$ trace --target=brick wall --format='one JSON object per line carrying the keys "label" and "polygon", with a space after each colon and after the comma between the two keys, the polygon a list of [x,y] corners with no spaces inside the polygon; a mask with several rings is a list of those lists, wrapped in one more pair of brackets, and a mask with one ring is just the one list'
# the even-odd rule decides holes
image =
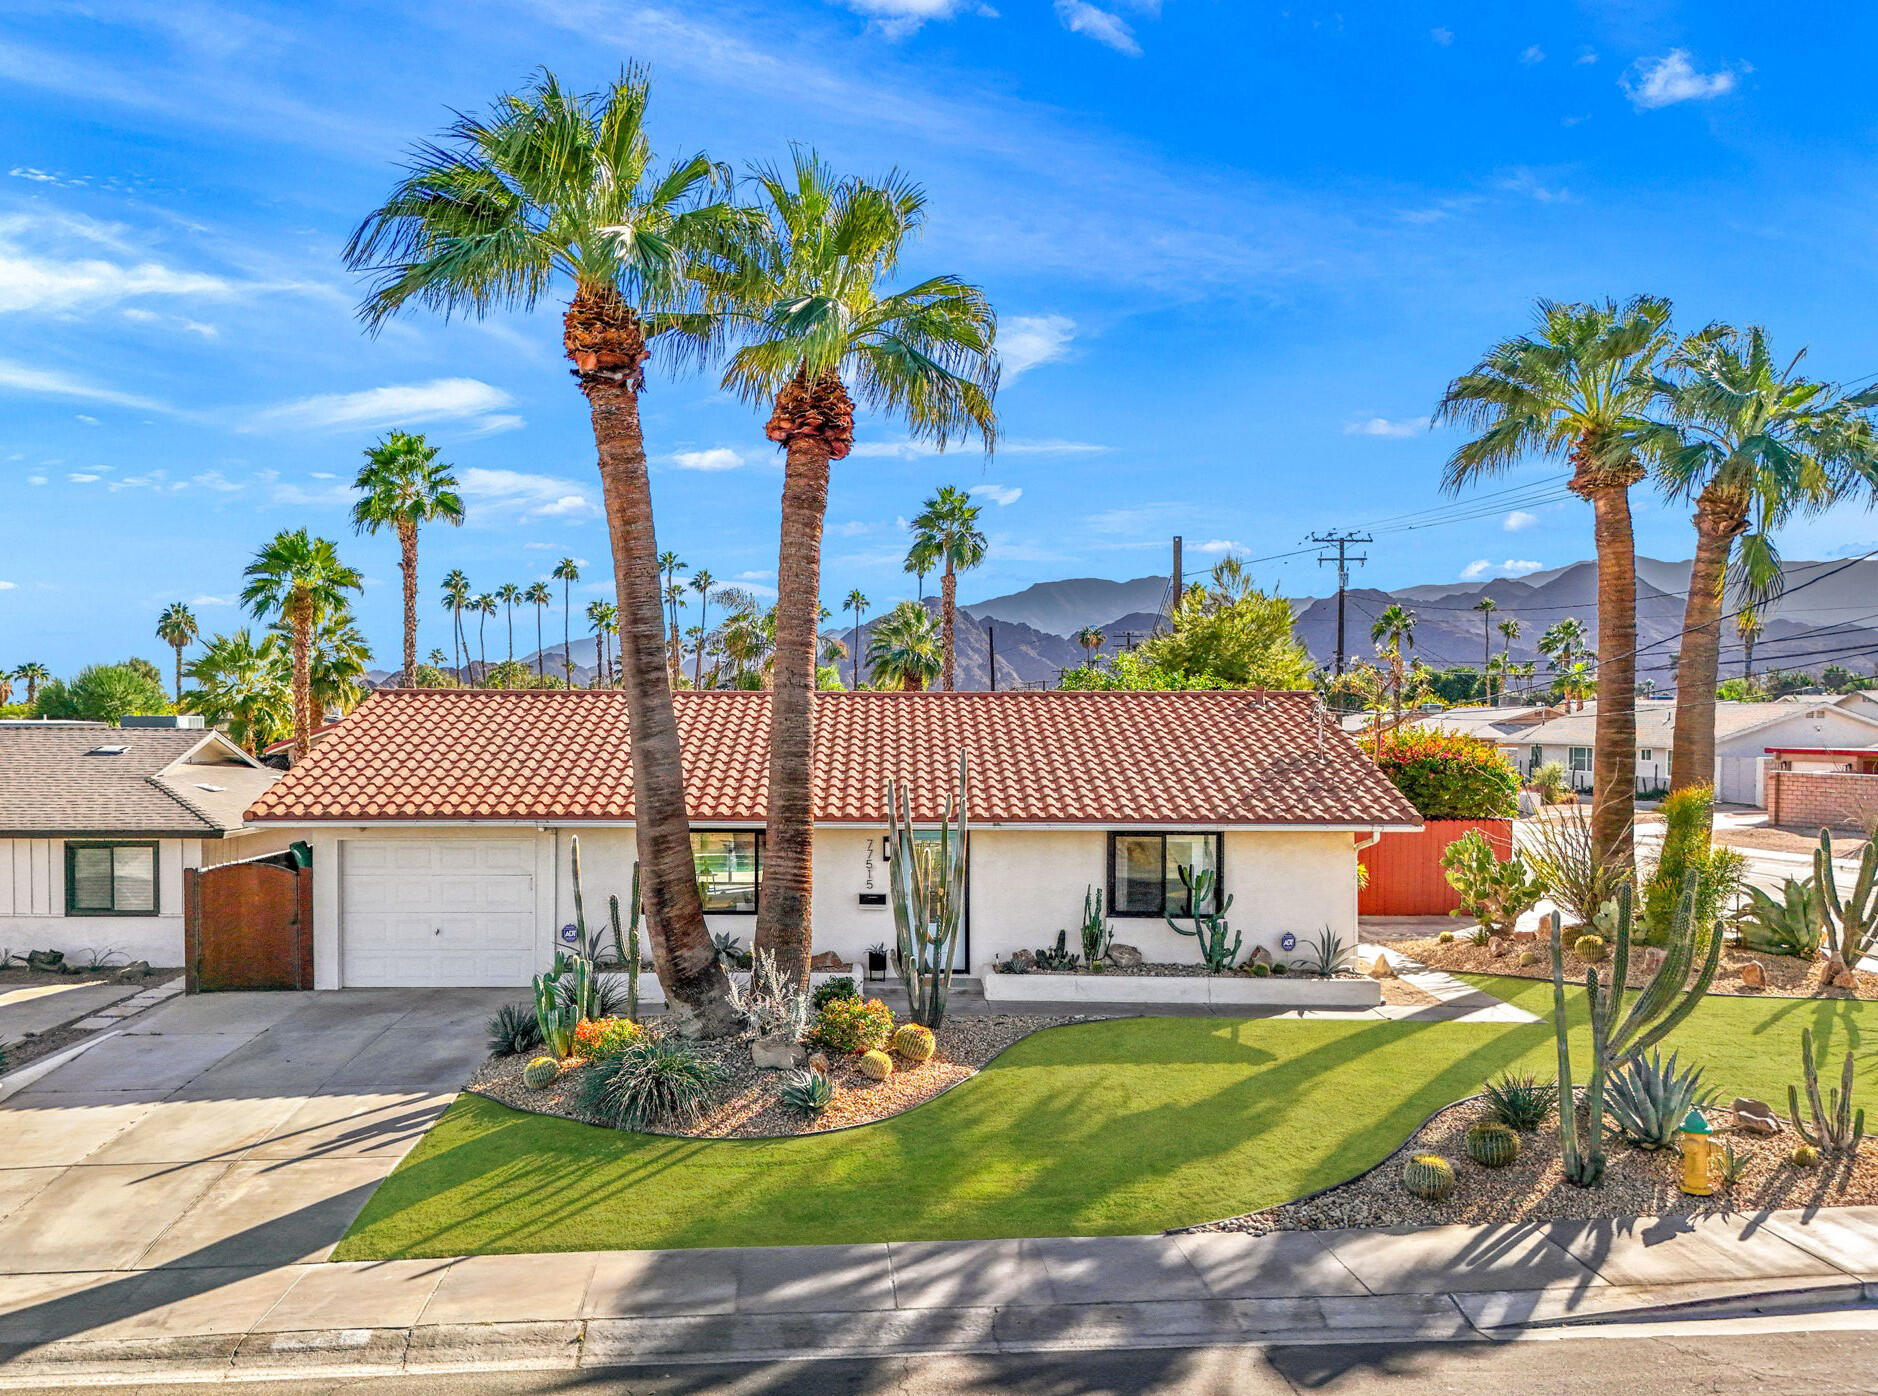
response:
{"label": "brick wall", "polygon": [[1811,831],[1823,827],[1862,829],[1878,821],[1878,775],[1831,772],[1767,771],[1766,800],[1770,824]]}

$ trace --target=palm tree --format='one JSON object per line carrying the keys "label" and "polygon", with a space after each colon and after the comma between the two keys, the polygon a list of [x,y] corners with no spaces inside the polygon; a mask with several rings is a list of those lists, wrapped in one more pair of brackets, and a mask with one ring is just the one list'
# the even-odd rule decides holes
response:
{"label": "palm tree", "polygon": [[980,509],[972,504],[968,492],[946,485],[927,501],[911,525],[914,537],[908,560],[916,553],[931,557],[934,563],[943,566],[941,600],[942,656],[941,687],[948,692],[954,689],[956,673],[956,572],[981,565],[986,552],[986,538],[976,525]]}
{"label": "palm tree", "polygon": [[563,657],[564,679],[568,688],[572,689],[571,626],[571,584],[580,579],[581,571],[578,561],[571,557],[564,557],[558,562],[551,575],[554,579],[563,581],[564,637]]}
{"label": "palm tree", "polygon": [[489,673],[486,646],[486,620],[497,613],[497,601],[493,594],[483,593],[472,597],[467,608],[478,616],[478,656],[481,667],[479,684],[487,684]]}
{"label": "palm tree", "polygon": [[1086,662],[1092,666],[1106,638],[1104,632],[1096,626],[1085,626],[1075,634],[1074,639],[1085,651],[1087,657]]}
{"label": "palm tree", "polygon": [[1384,658],[1392,700],[1393,718],[1396,726],[1400,725],[1402,708],[1401,691],[1407,679],[1407,672],[1401,659],[1404,648],[1413,648],[1417,617],[1413,611],[1392,603],[1376,618],[1371,628],[1371,638],[1379,655]]}
{"label": "palm tree", "polygon": [[900,603],[875,623],[868,638],[868,656],[870,680],[875,687],[919,691],[928,687],[940,674],[942,667],[938,636],[931,612],[918,602],[905,601]]}
{"label": "palm tree", "polygon": [[507,622],[508,644],[507,660],[511,665],[514,660],[513,645],[513,607],[523,600],[523,589],[516,584],[503,584],[496,589],[494,596],[504,607]]}
{"label": "palm tree", "polygon": [[700,154],[656,168],[645,126],[649,84],[642,70],[628,67],[598,96],[571,95],[545,70],[522,92],[501,98],[486,117],[460,116],[442,139],[419,148],[390,198],[364,221],[346,248],[349,266],[377,274],[362,314],[375,327],[409,303],[480,314],[497,307],[529,308],[566,286],[562,342],[590,408],[614,567],[617,612],[624,622],[623,651],[636,809],[635,834],[656,970],[681,1033],[719,1037],[741,1026],[703,916],[689,832],[680,743],[662,648],[663,621],[650,485],[638,404],[650,351],[643,315],[679,308],[690,300],[687,262],[707,238],[722,238],[746,219],[713,195],[729,183],[729,171]]}
{"label": "palm tree", "polygon": [[[700,569],[691,576],[690,583],[691,589],[699,596],[700,614],[698,629],[701,637],[708,636],[708,603],[711,589],[716,580],[708,570]],[[694,657],[694,688],[702,687],[702,680],[705,640],[700,638]]]}
{"label": "palm tree", "polygon": [[347,608],[347,593],[362,590],[360,574],[340,561],[335,546],[328,540],[310,537],[305,528],[280,533],[259,551],[244,573],[248,581],[241,594],[242,604],[258,619],[280,618],[290,627],[292,671],[292,716],[295,760],[309,754],[315,718],[310,653],[316,627],[327,614]]}
{"label": "palm tree", "polygon": [[1539,301],[1534,331],[1495,344],[1474,368],[1448,385],[1437,418],[1478,432],[1451,455],[1443,482],[1450,492],[1534,458],[1570,463],[1569,489],[1592,506],[1597,554],[1599,703],[1594,737],[1592,839],[1599,860],[1628,874],[1634,862],[1636,575],[1629,491],[1673,435],[1652,419],[1658,364],[1672,343],[1669,302],[1657,297],[1636,297],[1624,303],[1563,304]]}
{"label": "palm tree", "polygon": [[[1755,647],[1765,630],[1766,624],[1755,606],[1745,606],[1739,609],[1735,618],[1737,635],[1743,647],[1743,682],[1751,685],[1753,674],[1753,656]],[[31,690],[29,686],[29,703]]]}
{"label": "palm tree", "polygon": [[597,600],[590,603],[586,610],[586,616],[596,637],[597,662],[599,666],[596,687],[611,687],[614,679],[608,636],[617,630],[617,610],[613,604]]}
{"label": "palm tree", "polygon": [[1557,680],[1562,694],[1568,702],[1575,701],[1581,711],[1585,701],[1596,690],[1597,684],[1589,664],[1581,660],[1572,663],[1559,671]]}
{"label": "palm tree", "polygon": [[1671,362],[1677,376],[1660,385],[1682,443],[1662,456],[1658,476],[1668,498],[1693,502],[1696,539],[1682,633],[1671,763],[1672,791],[1715,779],[1715,697],[1718,684],[1724,583],[1734,554],[1741,592],[1753,602],[1767,601],[1780,590],[1781,569],[1773,531],[1798,514],[1816,512],[1853,494],[1878,494],[1878,440],[1859,408],[1871,402],[1848,398],[1835,386],[1797,374],[1804,350],[1783,365],[1774,359],[1765,329],[1713,326],[1685,340]]}
{"label": "palm tree", "polygon": [[676,579],[679,572],[685,570],[686,565],[675,552],[667,550],[659,554],[658,565],[663,581],[661,595],[664,605],[666,660],[670,685],[677,687],[682,675],[682,665],[677,612],[682,602],[683,591]]}
{"label": "palm tree", "polygon": [[30,705],[36,702],[39,686],[51,679],[50,670],[43,664],[36,662],[25,662],[16,667],[13,672],[13,677],[26,683],[25,702]]}
{"label": "palm tree", "polygon": [[669,657],[672,683],[676,686],[684,681],[682,665],[682,636],[678,613],[687,606],[688,589],[683,582],[674,581],[665,587],[663,595],[668,617]]}
{"label": "palm tree", "polygon": [[436,461],[440,449],[429,445],[424,436],[395,431],[365,452],[366,461],[353,483],[360,496],[350,514],[357,533],[376,533],[387,526],[395,530],[400,541],[404,623],[402,680],[407,685],[414,684],[417,659],[418,533],[420,524],[438,521],[460,526],[464,517],[463,504],[451,466]]}
{"label": "palm tree", "polygon": [[457,658],[456,671],[459,681],[466,681],[468,664],[468,646],[462,622],[462,614],[470,605],[472,591],[466,575],[460,569],[452,569],[445,577],[442,584],[443,608],[452,615],[453,652]]}
{"label": "palm tree", "polygon": [[155,632],[157,637],[172,647],[175,654],[174,679],[174,697],[177,702],[181,701],[183,670],[183,650],[198,639],[200,634],[198,622],[187,603],[178,602],[168,605],[160,615]]}
{"label": "palm tree", "polygon": [[[321,613],[311,636],[309,680],[315,712],[338,711],[342,716],[356,706],[365,693],[364,675],[371,659],[371,651],[348,605]],[[278,620],[269,629],[280,641],[291,642],[291,627]]]}
{"label": "palm tree", "polygon": [[1471,608],[1482,615],[1483,627],[1483,683],[1485,687],[1487,704],[1491,707],[1493,700],[1492,682],[1484,677],[1492,656],[1491,645],[1492,632],[1491,615],[1498,609],[1497,604],[1492,598],[1484,596]]}
{"label": "palm tree", "polygon": [[537,610],[537,678],[545,681],[545,647],[543,635],[543,617],[545,608],[552,603],[551,590],[544,580],[537,580],[524,591],[522,599]]}
{"label": "palm tree", "polygon": [[212,636],[199,656],[188,665],[185,673],[195,686],[186,692],[179,706],[203,716],[209,724],[225,728],[233,740],[254,754],[293,731],[293,678],[290,651],[276,634],[265,635],[258,644],[245,627],[231,635]]}
{"label": "palm tree", "polygon": [[904,564],[904,571],[915,575],[917,580],[917,599],[922,602],[924,597],[924,580],[938,560],[927,550],[916,548],[910,548]]}
{"label": "palm tree", "polygon": [[430,667],[440,670],[448,663],[449,658],[439,647],[433,647],[426,659]]}
{"label": "palm tree", "polygon": [[[1537,642],[1538,650],[1550,660],[1549,666],[1553,673],[1561,674],[1573,668],[1577,655],[1585,649],[1588,643],[1588,632],[1584,622],[1574,617],[1565,617],[1544,631]],[[1567,692],[1565,696],[1569,710],[1571,695]]]}
{"label": "palm tree", "polygon": [[[709,303],[727,312],[722,328],[739,342],[722,382],[746,401],[771,406],[765,435],[784,449],[764,879],[754,944],[773,953],[787,978],[806,984],[812,932],[811,704],[816,682],[821,545],[831,464],[852,449],[855,406],[850,385],[865,406],[903,421],[911,435],[943,449],[953,438],[976,433],[990,449],[995,436],[995,319],[983,291],[953,276],[936,276],[897,291],[885,284],[924,218],[924,192],[896,175],[877,183],[838,177],[808,149],[796,148],[790,169],[760,168],[752,176],[760,193],[761,227],[725,248],[702,275]],[[718,326],[704,322],[681,327],[702,356],[713,350]]]}
{"label": "palm tree", "polygon": [[860,589],[855,588],[848,593],[843,604],[843,610],[854,612],[852,643],[848,647],[851,660],[851,686],[857,690],[861,687],[859,674],[861,627],[864,613],[870,603],[868,599]]}
{"label": "palm tree", "polygon": [[1506,678],[1512,674],[1512,662],[1510,658],[1510,649],[1512,642],[1520,637],[1524,630],[1524,624],[1515,618],[1502,619],[1496,627],[1503,639],[1501,675],[1501,692],[1503,698],[1506,691]]}

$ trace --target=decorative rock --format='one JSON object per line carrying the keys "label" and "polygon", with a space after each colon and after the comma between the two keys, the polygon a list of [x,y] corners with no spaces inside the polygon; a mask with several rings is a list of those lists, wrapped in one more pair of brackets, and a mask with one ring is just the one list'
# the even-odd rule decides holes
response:
{"label": "decorative rock", "polygon": [[1515,929],[1512,933],[1511,938],[1515,944],[1524,945],[1537,944],[1537,931],[1533,929]]}
{"label": "decorative rock", "polygon": [[1652,947],[1646,946],[1639,949],[1638,953],[1640,967],[1647,973],[1653,973],[1660,969],[1666,958],[1666,950],[1660,947]]}
{"label": "decorative rock", "polygon": [[817,1051],[810,1055],[807,1065],[809,1069],[826,1075],[831,1069],[828,1056],[823,1051]]}
{"label": "decorative rock", "polygon": [[811,956],[809,962],[810,972],[827,973],[851,973],[854,967],[837,952],[823,951]]}
{"label": "decorative rock", "polygon": [[1767,1103],[1750,1098],[1736,1098],[1731,1106],[1738,1127],[1752,1133],[1763,1135],[1777,1135],[1784,1129],[1784,1124]]}
{"label": "decorative rock", "polygon": [[1370,978],[1380,980],[1395,978],[1396,973],[1388,957],[1379,953],[1366,971]]}
{"label": "decorative rock", "polygon": [[1740,964],[1737,973],[1742,985],[1748,988],[1761,989],[1766,987],[1766,975],[1764,966],[1756,960],[1746,960]]}
{"label": "decorative rock", "polygon": [[1117,968],[1131,968],[1138,967],[1144,963],[1144,956],[1139,948],[1125,943],[1111,943],[1104,958],[1107,963]]}
{"label": "decorative rock", "polygon": [[803,1066],[807,1058],[806,1050],[792,1039],[781,1035],[755,1038],[751,1047],[752,1060],[757,1067],[767,1070],[787,1070]]}
{"label": "decorative rock", "polygon": [[1503,937],[1497,936],[1491,936],[1488,942],[1488,949],[1491,956],[1502,957],[1508,954],[1511,949],[1511,943]]}
{"label": "decorative rock", "polygon": [[1842,970],[1831,979],[1831,987],[1843,989],[1857,989],[1857,980],[1853,971],[1849,967]]}
{"label": "decorative rock", "polygon": [[139,960],[132,962],[121,969],[115,977],[118,982],[137,982],[150,976],[152,969],[148,961]]}

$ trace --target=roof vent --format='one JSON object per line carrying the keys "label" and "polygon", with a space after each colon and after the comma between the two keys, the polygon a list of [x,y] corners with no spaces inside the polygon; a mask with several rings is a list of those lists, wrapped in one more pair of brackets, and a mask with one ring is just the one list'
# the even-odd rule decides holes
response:
{"label": "roof vent", "polygon": [[121,744],[107,744],[92,748],[85,754],[96,756],[117,756],[125,754],[128,750],[128,746]]}
{"label": "roof vent", "polygon": [[207,792],[221,792],[227,788],[221,785],[206,783],[197,783],[197,788]]}

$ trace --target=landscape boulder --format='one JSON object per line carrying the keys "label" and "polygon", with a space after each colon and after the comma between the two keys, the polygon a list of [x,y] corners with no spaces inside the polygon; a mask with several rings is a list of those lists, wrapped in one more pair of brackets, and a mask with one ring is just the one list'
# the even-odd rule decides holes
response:
{"label": "landscape boulder", "polygon": [[851,973],[854,967],[835,951],[823,951],[812,955],[809,962],[810,972],[823,973]]}
{"label": "landscape boulder", "polygon": [[1111,943],[1104,958],[1108,964],[1117,968],[1133,968],[1141,966],[1144,962],[1144,956],[1139,948],[1125,943]]}
{"label": "landscape boulder", "polygon": [[1748,988],[1761,989],[1766,987],[1766,975],[1764,966],[1757,960],[1745,960],[1738,966],[1737,974],[1742,985]]}
{"label": "landscape boulder", "polygon": [[756,1038],[752,1043],[751,1050],[753,1062],[759,1068],[772,1071],[793,1069],[803,1066],[807,1059],[807,1052],[797,1041],[785,1035],[778,1034]]}
{"label": "landscape boulder", "polygon": [[1737,1126],[1749,1132],[1762,1135],[1777,1135],[1785,1128],[1781,1120],[1766,1102],[1750,1098],[1738,1098],[1733,1101],[1732,1109]]}
{"label": "landscape boulder", "polygon": [[1380,980],[1396,978],[1396,972],[1388,956],[1379,953],[1368,967],[1366,971],[1367,975],[1373,979]]}
{"label": "landscape boulder", "polygon": [[1498,957],[1503,957],[1511,951],[1511,943],[1506,939],[1496,935],[1489,938],[1488,949],[1491,956]]}

